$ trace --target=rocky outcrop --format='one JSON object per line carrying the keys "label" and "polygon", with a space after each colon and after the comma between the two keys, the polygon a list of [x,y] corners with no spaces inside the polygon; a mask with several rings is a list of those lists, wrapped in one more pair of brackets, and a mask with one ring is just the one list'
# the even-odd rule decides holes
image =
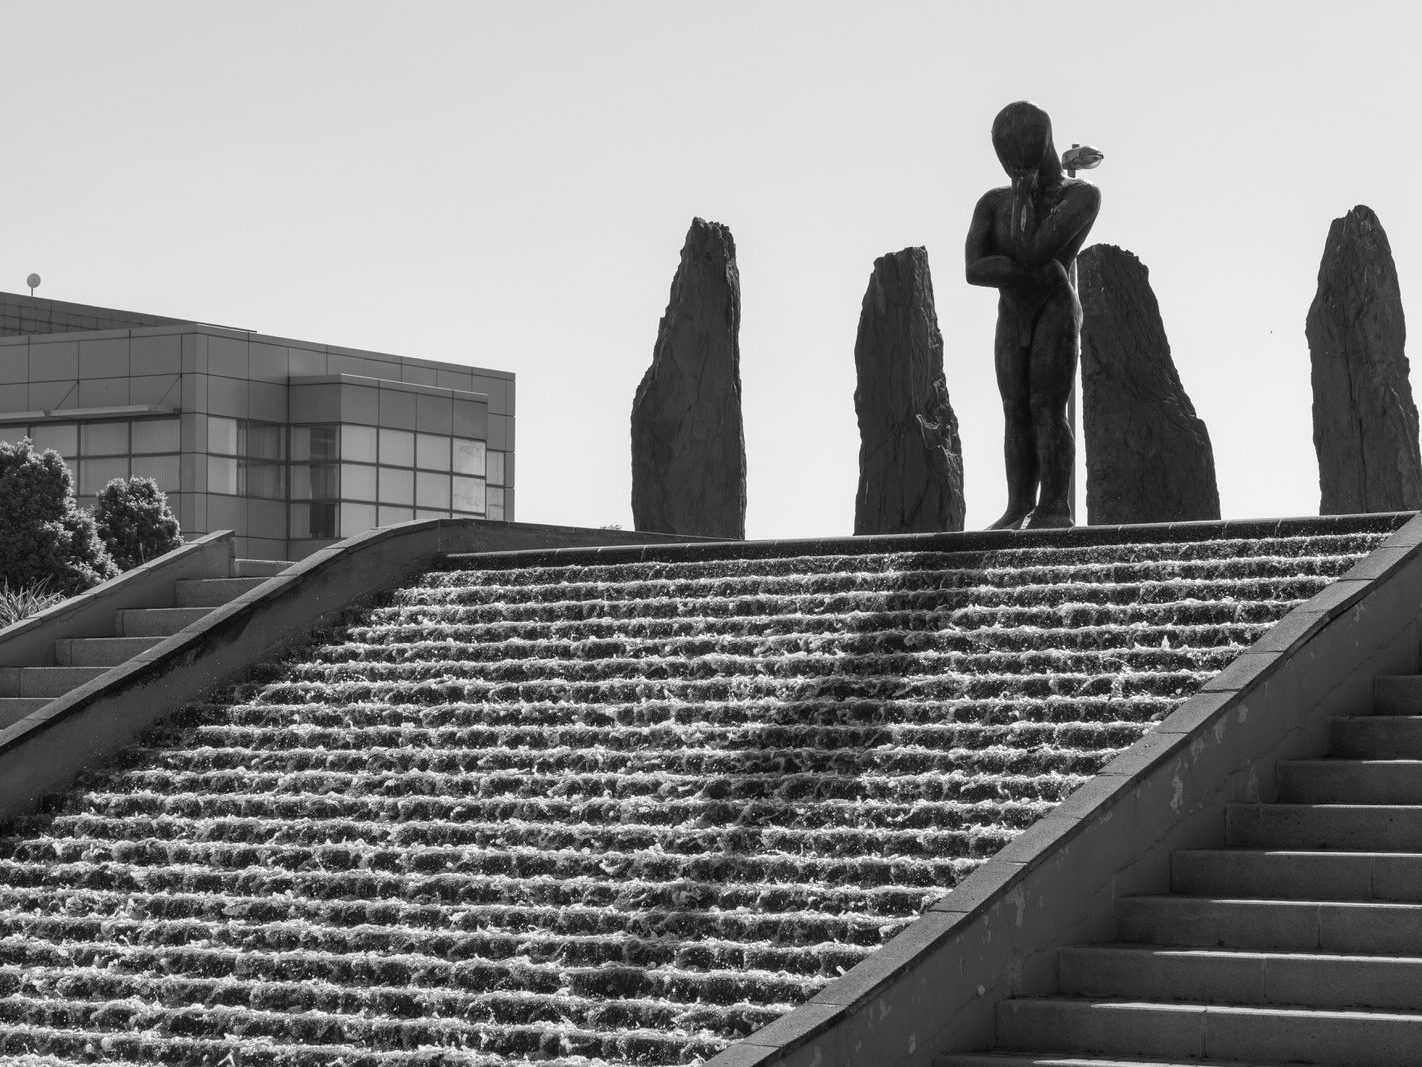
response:
{"label": "rocky outcrop", "polygon": [[937,322],[926,249],[917,246],[877,258],[864,296],[855,349],[857,380],[855,403],[861,442],[854,534],[867,534],[963,530],[964,519],[963,468],[957,420],[951,406],[943,373],[943,343]]}
{"label": "rocky outcrop", "polygon": [[740,288],[734,241],[728,226],[695,218],[688,232],[666,311],[660,323],[652,363],[637,389],[631,416],[632,458],[632,510],[637,531],[741,538],[745,537],[746,475],[739,369]]}
{"label": "rocky outcrop", "polygon": [[1220,509],[1212,449],[1206,425],[1199,419],[1177,373],[1146,267],[1130,252],[1111,245],[1094,245],[1084,250],[1077,259],[1079,293],[1083,311],[1081,342],[1083,421],[1087,466],[1087,522],[1097,525],[1219,519]]}
{"label": "rocky outcrop", "polygon": [[1409,381],[1409,363],[1404,353],[1405,325],[1397,275],[1387,237],[1373,210],[1359,205],[1331,225],[1318,274],[1318,289],[1305,323],[1312,368],[1314,441],[1319,463],[1322,514],[1415,510],[1422,499],[1422,461],[1419,457],[1418,418]]}

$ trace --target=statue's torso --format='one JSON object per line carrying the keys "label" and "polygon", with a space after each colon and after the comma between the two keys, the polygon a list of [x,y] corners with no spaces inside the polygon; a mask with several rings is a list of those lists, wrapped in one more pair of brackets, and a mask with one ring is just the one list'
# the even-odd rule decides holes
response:
{"label": "statue's torso", "polygon": [[[1075,303],[1075,292],[1043,282],[1000,288],[1000,313],[1006,314],[1019,324],[1019,338],[1024,345],[1030,342],[1032,324],[1043,307],[1054,299]],[[1009,186],[994,190],[991,253],[1015,259],[1012,235],[1013,213],[1012,191]],[[1039,223],[1060,206],[1073,186],[1084,183],[1067,180],[1051,189],[1038,192],[1033,201],[1035,222]],[[1070,269],[1080,248],[1083,236],[1072,242],[1055,257],[1065,269]]]}

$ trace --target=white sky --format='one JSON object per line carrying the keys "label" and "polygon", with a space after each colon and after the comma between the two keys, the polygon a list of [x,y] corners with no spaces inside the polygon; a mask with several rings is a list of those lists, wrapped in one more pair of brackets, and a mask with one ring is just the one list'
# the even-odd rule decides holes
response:
{"label": "white sky", "polygon": [[849,534],[857,475],[853,348],[861,300],[875,257],[911,245],[928,246],[950,391],[962,428],[970,529],[994,520],[1004,506],[1000,411],[990,365],[996,294],[962,281],[962,241],[976,197],[1002,180],[987,133],[1002,104],[1029,97],[1052,114],[1059,149],[1077,140],[1103,148],[1103,208],[1091,239],[1131,248],[1149,267],[1181,378],[1212,435],[1225,517],[1315,514],[1319,504],[1304,323],[1329,222],[1360,202],[1376,209],[1392,243],[1409,316],[1417,322],[1422,229],[1418,198],[1421,10],[1409,2],[973,3],[925,2],[406,2],[0,2],[0,96],[7,100],[0,163],[0,289],[20,293],[31,270],[45,278],[36,295],[214,322],[287,337],[513,370],[518,376],[517,517],[525,521],[630,526],[629,414],[692,216],[729,224],[738,243],[743,312],[741,343],[751,537]]}

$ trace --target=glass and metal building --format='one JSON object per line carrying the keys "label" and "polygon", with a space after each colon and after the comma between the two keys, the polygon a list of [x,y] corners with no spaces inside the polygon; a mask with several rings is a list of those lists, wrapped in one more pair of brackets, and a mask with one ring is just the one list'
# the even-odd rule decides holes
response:
{"label": "glass and metal building", "polygon": [[149,475],[165,490],[187,536],[228,528],[237,532],[239,555],[296,560],[340,538],[374,527],[418,518],[462,516],[510,521],[514,516],[514,377],[513,373],[272,337],[223,327],[0,292],[0,441],[31,437],[36,445],[61,452],[72,471],[80,505],[92,505],[96,493],[112,478]]}

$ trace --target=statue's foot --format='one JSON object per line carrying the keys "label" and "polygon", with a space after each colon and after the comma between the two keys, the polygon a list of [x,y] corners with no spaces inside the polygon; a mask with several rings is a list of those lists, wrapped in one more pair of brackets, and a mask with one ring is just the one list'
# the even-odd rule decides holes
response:
{"label": "statue's foot", "polygon": [[1003,516],[985,529],[991,530],[1010,529],[1015,530],[1021,528],[1024,521],[1030,513],[1030,509],[1020,509],[1010,508]]}
{"label": "statue's foot", "polygon": [[1041,509],[1036,509],[1028,516],[1023,529],[1047,529],[1070,528],[1074,526],[1073,520],[1068,511],[1045,511]]}

